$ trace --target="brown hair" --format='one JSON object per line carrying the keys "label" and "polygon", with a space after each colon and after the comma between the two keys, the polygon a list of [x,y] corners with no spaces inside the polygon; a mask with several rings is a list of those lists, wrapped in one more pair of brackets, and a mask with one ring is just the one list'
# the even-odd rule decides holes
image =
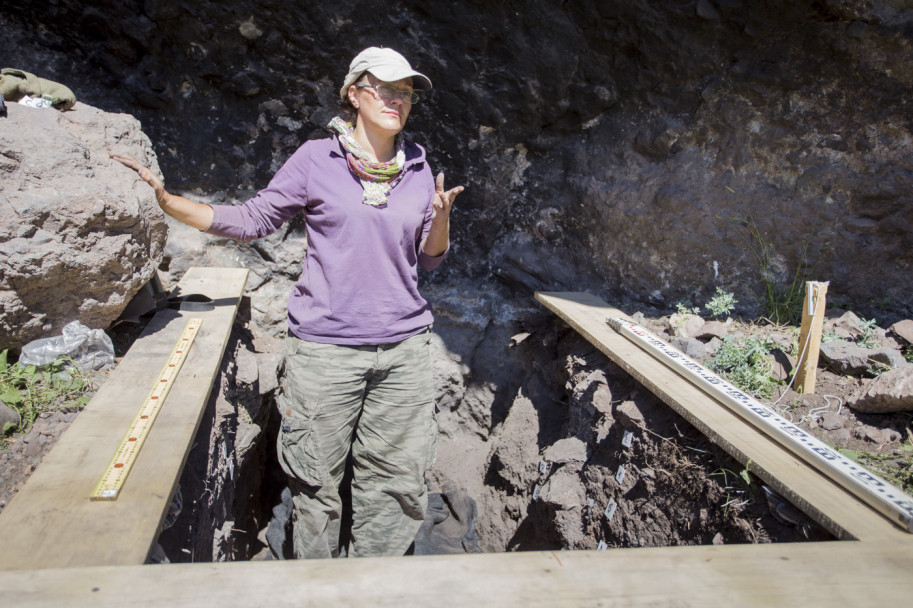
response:
{"label": "brown hair", "polygon": [[[338,102],[338,108],[344,119],[348,122],[354,123],[358,112],[356,108],[352,104],[347,94],[344,98],[340,98]],[[366,79],[368,73],[366,70],[354,80],[350,86],[361,84],[368,81]]]}

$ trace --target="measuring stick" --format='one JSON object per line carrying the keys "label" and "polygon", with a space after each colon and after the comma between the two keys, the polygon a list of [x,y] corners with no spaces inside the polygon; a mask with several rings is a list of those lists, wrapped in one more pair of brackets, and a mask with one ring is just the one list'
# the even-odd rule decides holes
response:
{"label": "measuring stick", "polygon": [[903,492],[777,414],[764,405],[639,326],[623,319],[611,318],[605,320],[613,329],[633,342],[662,355],[662,361],[683,375],[693,378],[693,383],[739,415],[766,433],[779,443],[880,512],[899,524],[908,532],[913,532],[913,497]]}
{"label": "measuring stick", "polygon": [[144,442],[182,365],[202,323],[202,318],[188,319],[186,327],[150,391],[107,467],[100,481],[90,496],[91,500],[116,500]]}

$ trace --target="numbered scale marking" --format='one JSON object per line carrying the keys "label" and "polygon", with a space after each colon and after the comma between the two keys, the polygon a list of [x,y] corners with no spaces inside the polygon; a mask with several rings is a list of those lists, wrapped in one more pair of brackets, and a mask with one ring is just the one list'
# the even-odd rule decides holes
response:
{"label": "numbered scale marking", "polygon": [[185,360],[189,350],[202,324],[202,319],[189,319],[183,333],[172,352],[124,437],[90,498],[94,500],[116,500],[159,411]]}
{"label": "numbered scale marking", "polygon": [[643,344],[664,355],[664,361],[677,371],[696,380],[699,388],[716,396],[720,402],[744,418],[753,421],[771,437],[896,523],[908,532],[913,532],[913,498],[780,416],[764,405],[639,326],[623,319],[610,318],[605,321],[617,332],[635,343]]}

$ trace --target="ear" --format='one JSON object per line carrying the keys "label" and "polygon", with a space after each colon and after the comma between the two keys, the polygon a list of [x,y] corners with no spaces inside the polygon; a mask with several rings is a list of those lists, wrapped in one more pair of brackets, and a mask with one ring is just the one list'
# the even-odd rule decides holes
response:
{"label": "ear", "polygon": [[355,84],[351,84],[348,89],[348,98],[350,102],[354,107],[358,107],[357,97],[357,93],[358,89],[357,89]]}

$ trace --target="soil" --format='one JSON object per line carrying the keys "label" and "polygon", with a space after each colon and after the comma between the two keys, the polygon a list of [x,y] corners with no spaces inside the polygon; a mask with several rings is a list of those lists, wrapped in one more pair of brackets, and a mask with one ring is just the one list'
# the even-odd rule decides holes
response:
{"label": "soil", "polygon": [[[62,403],[57,410],[42,412],[32,426],[14,433],[0,440],[0,512],[6,506],[36,469],[46,453],[50,451],[63,433],[78,416],[80,409],[71,403]],[[142,331],[144,324],[134,323],[121,323],[106,332],[114,345],[116,365]],[[85,395],[92,396],[108,377],[110,369],[88,372],[94,386],[93,390],[88,391]]]}
{"label": "soil", "polygon": [[[597,441],[586,463],[544,464],[533,481],[538,497],[521,496],[511,482],[498,475],[498,453],[473,489],[480,507],[478,530],[484,550],[585,549],[628,546],[653,546],[745,542],[783,542],[830,539],[830,535],[788,504],[775,508],[779,498],[766,494],[761,482],[572,331],[567,330],[562,340],[563,366],[571,381],[567,383],[582,395],[596,372],[609,378],[614,401],[621,400],[633,404],[633,417],[616,416],[616,423],[604,429],[586,429]],[[836,448],[875,455],[875,463],[909,457],[902,446],[911,441],[911,413],[861,414],[846,407],[847,400],[868,380],[841,376],[826,369],[818,369],[815,395],[801,395],[781,386],[771,407],[788,419]],[[59,411],[44,413],[32,427],[5,439],[0,457],[0,510],[7,504],[80,412],[64,405]],[[474,459],[457,438],[439,449],[439,469],[482,471],[484,454]],[[783,341],[781,329],[737,322],[730,326],[731,335],[758,335]],[[112,332],[118,357],[122,356],[141,328],[129,325]],[[583,481],[586,493],[569,500],[561,496],[562,475]],[[665,319],[645,319],[643,324],[657,335],[664,335]],[[574,407],[584,406],[570,398],[570,425],[574,423]],[[96,373],[97,385],[103,383],[107,372]],[[514,423],[528,426],[539,423],[533,419]],[[632,433],[635,439],[625,446],[625,433]],[[619,463],[626,471],[619,482]]]}

